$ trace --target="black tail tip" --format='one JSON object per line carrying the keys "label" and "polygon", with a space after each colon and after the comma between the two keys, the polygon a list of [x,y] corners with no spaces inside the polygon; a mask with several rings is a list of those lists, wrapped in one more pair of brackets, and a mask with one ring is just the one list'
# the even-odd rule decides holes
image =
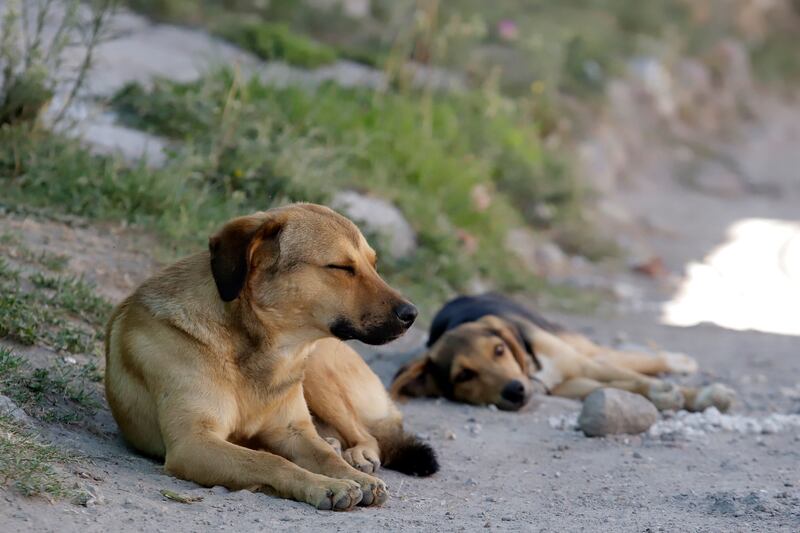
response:
{"label": "black tail tip", "polygon": [[426,477],[436,473],[439,469],[439,464],[434,450],[427,444],[421,441],[415,437],[409,436],[388,464],[385,465],[386,467],[411,476]]}

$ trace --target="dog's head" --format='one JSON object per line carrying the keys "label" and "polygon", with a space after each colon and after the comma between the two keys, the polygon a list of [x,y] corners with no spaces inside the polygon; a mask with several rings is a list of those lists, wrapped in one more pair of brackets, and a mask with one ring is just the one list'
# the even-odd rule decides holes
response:
{"label": "dog's head", "polygon": [[489,315],[473,322],[463,324],[445,333],[430,349],[424,357],[411,363],[399,371],[390,390],[395,398],[412,397],[434,397],[443,396],[452,400],[474,404],[493,404],[503,410],[518,410],[526,404],[531,396],[533,388],[528,374],[529,356],[523,345],[524,343],[516,326],[498,317]]}
{"label": "dog's head", "polygon": [[230,220],[221,230],[210,238],[211,271],[221,299],[226,302],[239,300],[266,322],[279,322],[284,329],[316,331],[322,336],[331,335],[343,340],[357,339],[370,344],[382,344],[399,337],[411,326],[417,315],[416,308],[383,280],[376,271],[376,255],[356,226],[351,221],[328,208],[312,204],[295,204]]}

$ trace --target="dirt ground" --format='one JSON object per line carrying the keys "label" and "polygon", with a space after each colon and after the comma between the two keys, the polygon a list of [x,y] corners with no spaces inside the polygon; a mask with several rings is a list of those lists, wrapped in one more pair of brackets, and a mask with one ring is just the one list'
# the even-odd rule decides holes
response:
{"label": "dirt ground", "polygon": [[[208,530],[267,531],[288,528],[298,531],[356,531],[381,529],[391,531],[472,531],[484,528],[503,531],[714,531],[797,531],[800,526],[800,476],[797,469],[800,431],[763,435],[713,434],[698,440],[640,437],[589,439],[578,432],[552,428],[550,417],[577,412],[578,403],[549,397],[519,413],[509,413],[439,401],[415,401],[403,407],[408,426],[429,440],[439,453],[442,471],[429,479],[410,478],[390,471],[381,472],[392,494],[385,506],[339,514],[317,511],[306,505],[243,491],[231,493],[220,487],[208,489],[164,475],[160,464],[132,453],[120,440],[108,411],[101,412],[90,432],[50,428],[55,441],[82,454],[77,480],[98,495],[98,502],[85,508],[65,502],[51,504],[4,493],[0,503],[4,531],[189,531]],[[741,396],[735,412],[752,415],[797,411],[800,403],[777,392],[780,387],[795,387],[800,366],[797,356],[798,342],[795,338],[726,331],[712,326],[678,329],[657,326],[647,317],[621,317],[610,319],[579,319],[570,322],[597,332],[597,338],[608,339],[609,333],[623,330],[696,355],[705,369],[716,369],[712,377],[735,386]],[[163,488],[204,499],[190,505],[167,501],[159,492]]]}

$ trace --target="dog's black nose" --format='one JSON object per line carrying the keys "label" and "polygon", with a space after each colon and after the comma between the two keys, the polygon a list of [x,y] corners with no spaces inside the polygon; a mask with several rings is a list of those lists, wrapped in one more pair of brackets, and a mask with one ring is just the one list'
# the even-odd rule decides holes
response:
{"label": "dog's black nose", "polygon": [[402,322],[404,326],[408,327],[412,325],[416,318],[418,314],[418,310],[412,303],[404,302],[396,307],[394,311],[398,319]]}
{"label": "dog's black nose", "polygon": [[501,393],[502,398],[512,403],[517,404],[522,403],[525,399],[525,388],[522,382],[514,380],[506,384]]}

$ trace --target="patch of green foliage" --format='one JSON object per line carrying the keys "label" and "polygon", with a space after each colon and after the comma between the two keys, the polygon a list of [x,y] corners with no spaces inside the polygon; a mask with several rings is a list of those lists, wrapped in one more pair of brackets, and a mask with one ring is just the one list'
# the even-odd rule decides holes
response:
{"label": "patch of green foliage", "polygon": [[28,276],[10,266],[4,258],[0,259],[0,338],[9,338],[26,345],[42,344],[61,351],[78,354],[94,353],[96,344],[100,337],[99,331],[110,310],[110,304],[93,294],[92,289],[81,280],[69,277],[49,276],[37,271]]}
{"label": "patch of green foliage", "polygon": [[800,21],[795,21],[795,28],[783,31],[773,31],[760,42],[753,47],[751,53],[756,73],[760,78],[776,84],[792,84],[800,80],[800,54],[798,50],[798,42],[800,38]]}
{"label": "patch of green foliage", "polygon": [[[413,297],[438,303],[453,292],[464,290],[475,276],[490,280],[500,289],[540,289],[539,282],[527,275],[504,246],[507,230],[525,220],[536,222],[528,206],[544,205],[557,214],[571,217],[577,205],[577,187],[558,157],[542,148],[540,132],[528,106],[478,91],[447,96],[424,93],[383,93],[325,85],[315,89],[269,87],[256,80],[242,81],[229,71],[220,71],[188,85],[157,80],[150,91],[131,84],[116,95],[113,103],[125,122],[177,140],[164,168],[127,167],[110,157],[91,155],[77,143],[46,132],[16,128],[0,129],[0,176],[12,201],[44,206],[61,206],[71,213],[92,218],[123,219],[157,227],[181,253],[204,245],[206,237],[231,216],[292,201],[328,202],[335,191],[346,188],[375,193],[399,205],[415,228],[420,246],[414,255],[394,260],[382,253],[381,271]],[[485,206],[474,200],[476,190],[486,190],[491,201]]]}
{"label": "patch of green foliage", "polygon": [[216,31],[220,36],[265,60],[280,60],[299,67],[313,68],[332,63],[338,58],[334,49],[295,32],[284,24],[250,21],[240,22],[228,22]]}
{"label": "patch of green foliage", "polygon": [[102,377],[94,363],[79,364],[60,361],[45,368],[37,368],[30,365],[26,359],[15,354],[8,347],[0,346],[0,392],[11,399],[29,415],[47,422],[75,423],[91,416],[100,405],[98,386],[94,385],[101,381]]}
{"label": "patch of green foliage", "polygon": [[51,498],[62,498],[72,495],[73,491],[67,487],[66,476],[54,466],[70,462],[74,459],[7,416],[0,414],[0,486],[12,487],[25,496],[35,496],[42,495]]}
{"label": "patch of green foliage", "polygon": [[[463,289],[475,274],[492,280],[501,288],[520,288],[529,283],[504,247],[506,231],[523,220],[530,205],[550,205],[558,214],[574,208],[578,189],[557,157],[543,149],[536,123],[523,106],[507,101],[493,108],[483,93],[448,95],[382,93],[324,85],[315,90],[269,87],[256,80],[240,83],[231,72],[222,71],[190,85],[159,81],[148,92],[135,85],[124,88],[113,100],[122,117],[132,125],[182,140],[177,158],[187,161],[188,154],[209,153],[200,183],[206,190],[216,190],[219,198],[237,199],[242,210],[265,208],[285,200],[327,201],[335,190],[346,188],[373,192],[396,203],[407,215],[418,234],[421,249],[414,256],[393,261],[383,258],[385,272],[401,282],[428,284],[442,284],[436,295]],[[491,194],[489,205],[477,206],[472,196],[480,186]],[[480,252],[472,253],[459,242],[459,236],[477,239]]]}
{"label": "patch of green foliage", "polygon": [[49,276],[38,272],[29,277],[35,288],[48,290],[49,300],[52,305],[71,313],[88,323],[100,328],[107,319],[111,310],[110,304],[102,298],[96,295],[93,289],[82,280],[74,277],[56,276]]}

